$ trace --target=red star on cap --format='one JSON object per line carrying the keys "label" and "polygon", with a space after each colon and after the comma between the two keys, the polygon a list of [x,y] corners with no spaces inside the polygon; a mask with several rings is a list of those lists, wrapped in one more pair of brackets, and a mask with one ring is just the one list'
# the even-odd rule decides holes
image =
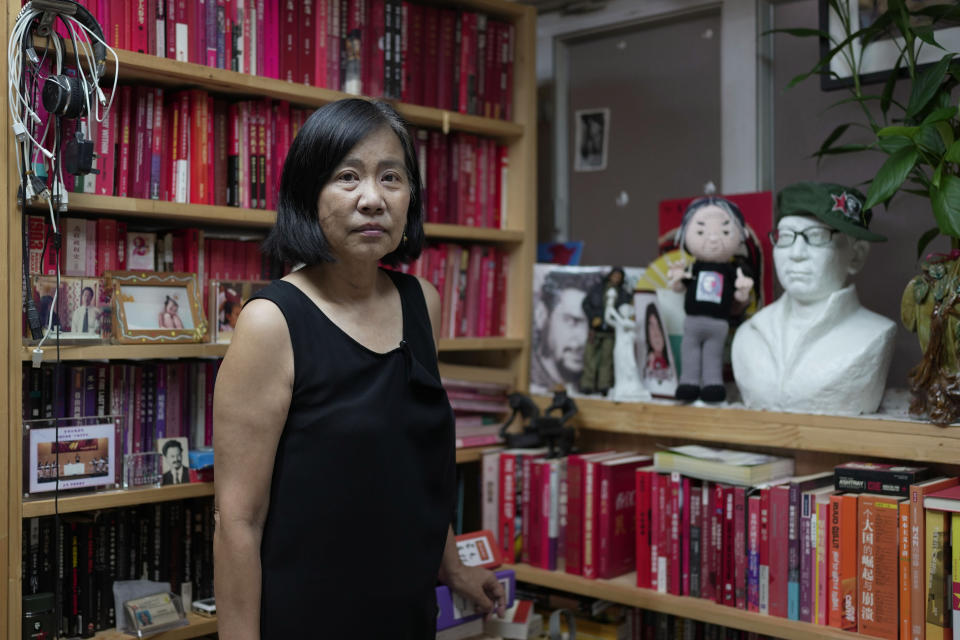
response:
{"label": "red star on cap", "polygon": [[839,195],[835,195],[831,194],[831,199],[832,197],[834,204],[830,211],[838,211],[842,213],[847,213],[847,194],[848,193],[844,192]]}

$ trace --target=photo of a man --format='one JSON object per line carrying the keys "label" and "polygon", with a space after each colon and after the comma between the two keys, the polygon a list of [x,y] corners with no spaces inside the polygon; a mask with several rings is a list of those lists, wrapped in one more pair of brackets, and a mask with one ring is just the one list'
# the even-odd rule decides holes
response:
{"label": "photo of a man", "polygon": [[81,291],[79,304],[73,312],[71,316],[70,328],[72,332],[87,334],[91,333],[96,334],[100,332],[100,327],[101,309],[95,305],[95,297],[96,293],[93,287],[84,282]]}
{"label": "photo of a man", "polygon": [[158,439],[157,446],[163,457],[163,469],[162,486],[181,484],[190,482],[189,476],[187,438],[181,437],[177,438]]}
{"label": "photo of a man", "polygon": [[580,110],[575,113],[576,133],[575,148],[576,152],[574,170],[580,172],[605,170],[607,162],[607,147],[609,135],[610,109],[598,109]]}

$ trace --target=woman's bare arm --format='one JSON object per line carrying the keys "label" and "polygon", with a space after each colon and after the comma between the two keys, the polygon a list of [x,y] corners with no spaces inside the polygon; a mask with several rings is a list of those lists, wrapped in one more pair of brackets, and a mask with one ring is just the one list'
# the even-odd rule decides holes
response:
{"label": "woman's bare arm", "polygon": [[257,640],[260,636],[261,565],[260,550],[263,528],[269,504],[270,488],[277,446],[285,423],[292,395],[294,367],[292,346],[283,314],[272,302],[256,299],[246,306],[240,316],[228,351],[218,372],[214,398],[215,504],[214,567],[218,617],[218,633],[229,640]]}

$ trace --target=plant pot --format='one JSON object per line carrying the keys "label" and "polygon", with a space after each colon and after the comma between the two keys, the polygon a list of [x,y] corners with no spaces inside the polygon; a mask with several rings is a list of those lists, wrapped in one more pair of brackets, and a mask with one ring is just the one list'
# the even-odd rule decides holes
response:
{"label": "plant pot", "polygon": [[930,254],[921,263],[921,273],[908,282],[901,299],[901,321],[907,329],[917,334],[923,354],[921,361],[908,374],[912,399],[910,407],[911,413],[928,416],[931,422],[944,426],[960,421],[960,377],[958,373],[958,345],[960,341],[960,251],[955,250],[950,254]]}

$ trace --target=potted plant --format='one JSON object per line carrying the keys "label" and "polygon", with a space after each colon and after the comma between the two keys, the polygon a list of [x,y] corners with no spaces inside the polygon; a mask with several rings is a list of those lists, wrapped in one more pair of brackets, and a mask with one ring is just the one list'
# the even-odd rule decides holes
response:
{"label": "potted plant", "polygon": [[[858,17],[850,14],[857,4],[846,0],[828,0],[822,29],[776,29],[797,37],[816,37],[821,40],[822,56],[811,70],[792,79],[790,87],[814,75],[838,78],[837,69],[844,69],[849,96],[834,104],[856,103],[864,117],[858,122],[843,122],[832,131],[814,154],[819,159],[831,155],[870,152],[883,154],[887,157],[869,184],[864,209],[886,204],[901,191],[917,195],[926,201],[934,219],[920,235],[917,245],[918,258],[936,236],[949,236],[954,251],[949,255],[930,255],[921,261],[921,273],[908,284],[901,301],[902,320],[909,330],[917,331],[924,354],[921,363],[910,372],[911,412],[929,415],[933,423],[948,424],[960,419],[960,381],[957,348],[960,343],[960,147],[960,111],[953,91],[960,83],[960,53],[944,49],[937,40],[937,26],[960,19],[960,6],[954,2],[911,9],[904,0],[888,0],[886,8],[869,24],[860,28]],[[880,85],[866,84],[865,53],[873,46],[894,47],[895,63]],[[872,139],[867,143],[850,143],[851,134],[866,128]],[[905,103],[896,99],[898,85],[906,82],[909,96]],[[921,64],[921,54],[936,53],[932,63]]]}

